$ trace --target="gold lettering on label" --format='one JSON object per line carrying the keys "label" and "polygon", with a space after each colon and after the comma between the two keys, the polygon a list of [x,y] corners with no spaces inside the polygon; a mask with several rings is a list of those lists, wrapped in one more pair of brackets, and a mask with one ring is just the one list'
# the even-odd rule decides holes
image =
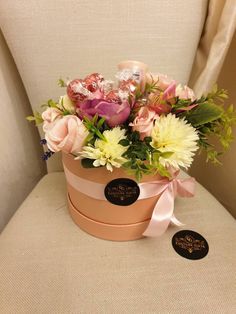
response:
{"label": "gold lettering on label", "polygon": [[204,240],[200,240],[196,239],[192,236],[191,235],[187,235],[183,238],[184,237],[177,238],[176,236],[175,240],[175,244],[181,248],[187,250],[190,254],[194,252],[195,251],[199,251],[205,248],[205,242]]}

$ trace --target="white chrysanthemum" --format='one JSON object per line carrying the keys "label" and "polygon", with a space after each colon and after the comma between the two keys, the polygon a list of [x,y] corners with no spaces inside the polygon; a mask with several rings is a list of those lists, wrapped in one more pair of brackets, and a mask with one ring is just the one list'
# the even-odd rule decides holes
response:
{"label": "white chrysanthemum", "polygon": [[172,114],[168,114],[167,116],[163,116],[159,117],[156,121],[151,135],[152,139],[151,145],[153,147],[161,152],[170,152],[174,153],[165,157],[160,157],[159,161],[162,165],[166,167],[171,166],[178,170],[180,167],[187,168],[192,164],[194,153],[198,148],[197,143],[198,139],[198,135],[196,130],[185,120],[178,118]]}
{"label": "white chrysanthemum", "polygon": [[116,127],[111,130],[107,130],[102,133],[106,139],[106,141],[100,139],[96,139],[94,146],[84,146],[82,152],[80,153],[80,157],[85,158],[94,159],[93,165],[96,167],[102,166],[106,166],[106,168],[110,171],[114,170],[112,167],[120,168],[123,163],[127,161],[122,155],[128,148],[127,146],[125,147],[119,144],[119,140],[126,139],[125,130],[118,127]]}

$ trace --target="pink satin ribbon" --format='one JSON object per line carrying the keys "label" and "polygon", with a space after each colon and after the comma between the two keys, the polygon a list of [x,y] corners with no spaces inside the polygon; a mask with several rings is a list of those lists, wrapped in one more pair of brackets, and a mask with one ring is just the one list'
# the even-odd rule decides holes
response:
{"label": "pink satin ribbon", "polygon": [[153,237],[161,236],[166,230],[171,222],[178,226],[182,226],[183,224],[177,220],[173,213],[174,211],[174,200],[176,196],[185,197],[193,197],[195,190],[195,179],[190,177],[186,179],[177,179],[175,178],[165,183],[161,181],[156,181],[156,184],[163,187],[162,193],[155,206],[152,215],[150,222],[147,228],[143,234],[144,236]]}
{"label": "pink satin ribbon", "polygon": [[[176,196],[185,197],[193,197],[195,190],[195,179],[190,177],[186,179],[178,179],[175,177],[171,180],[165,179],[156,181],[146,182],[138,184],[140,189],[140,194],[138,200],[144,199],[156,196],[161,194],[154,208],[150,222],[147,228],[143,234],[144,236],[153,237],[161,236],[166,230],[171,222],[177,226],[181,226],[184,224],[177,220],[173,213],[174,211],[174,200]],[[105,184],[98,183],[87,180],[79,177],[75,175],[63,164],[67,181],[73,188],[86,195],[92,198],[100,200],[107,200],[104,194]]]}

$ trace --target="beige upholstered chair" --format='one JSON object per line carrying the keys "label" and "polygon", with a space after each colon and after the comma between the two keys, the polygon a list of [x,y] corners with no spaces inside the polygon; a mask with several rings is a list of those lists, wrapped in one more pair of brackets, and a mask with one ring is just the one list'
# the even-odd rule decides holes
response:
{"label": "beige upholstered chair", "polygon": [[[188,81],[207,11],[207,0],[163,1],[159,0],[103,1],[8,0],[0,2],[1,38],[0,80],[1,88],[1,163],[0,167],[1,189],[0,228],[4,226],[17,207],[24,200],[0,235],[0,313],[174,313],[236,313],[235,285],[235,221],[225,208],[198,183],[195,199],[176,199],[176,216],[187,225],[183,228],[194,230],[202,234],[208,241],[210,249],[207,257],[198,261],[191,261],[178,256],[172,248],[171,240],[177,228],[172,227],[159,239],[146,238],[138,241],[119,243],[100,240],[86,234],[73,223],[67,211],[65,181],[59,156],[51,158],[47,166],[39,159],[41,154],[37,130],[26,122],[24,117],[30,113],[30,105],[35,108],[49,98],[59,96],[61,91],[55,84],[59,77],[82,77],[91,72],[98,71],[109,77],[115,72],[115,65],[123,59],[135,59],[147,63],[153,71],[167,73],[183,83]],[[39,180],[38,186],[25,198]]]}

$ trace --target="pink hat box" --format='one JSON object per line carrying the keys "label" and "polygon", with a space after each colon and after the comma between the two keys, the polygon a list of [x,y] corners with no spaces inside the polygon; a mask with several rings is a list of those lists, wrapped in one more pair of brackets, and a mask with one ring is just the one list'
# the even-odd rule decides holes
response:
{"label": "pink hat box", "polygon": [[[75,189],[67,180],[68,200],[68,207],[70,215],[74,221],[82,230],[96,237],[108,240],[117,241],[126,241],[139,239],[143,237],[143,234],[148,225],[152,215],[153,209],[159,197],[160,196],[151,197],[147,199],[139,200],[128,206],[123,206],[115,205],[106,200],[99,200],[86,195]],[[120,169],[114,168],[113,172],[108,171],[105,167],[93,168],[83,168],[79,160],[75,160],[72,155],[63,153],[62,158],[64,166],[74,175],[86,180],[106,185],[106,184],[115,179],[120,178],[127,178],[135,180],[132,176],[128,175],[124,170]],[[158,176],[147,176],[143,178],[142,182],[147,182],[159,179],[161,178]]]}

